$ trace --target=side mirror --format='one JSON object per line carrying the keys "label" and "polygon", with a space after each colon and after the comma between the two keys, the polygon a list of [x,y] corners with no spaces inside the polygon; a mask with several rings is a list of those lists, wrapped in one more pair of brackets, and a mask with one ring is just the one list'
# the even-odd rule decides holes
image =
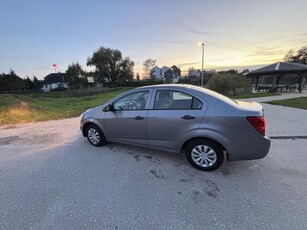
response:
{"label": "side mirror", "polygon": [[114,111],[114,107],[113,104],[110,104],[106,106],[103,110],[105,112],[109,112],[109,111],[113,112]]}

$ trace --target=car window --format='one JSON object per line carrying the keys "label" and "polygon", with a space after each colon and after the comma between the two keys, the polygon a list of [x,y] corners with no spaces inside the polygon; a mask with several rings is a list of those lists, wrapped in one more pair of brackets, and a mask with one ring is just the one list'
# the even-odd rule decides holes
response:
{"label": "car window", "polygon": [[178,91],[164,90],[160,90],[156,92],[156,93],[154,105],[154,109],[157,110],[182,110],[201,109],[202,107],[202,102],[196,98],[188,94]]}
{"label": "car window", "polygon": [[114,109],[117,110],[123,110],[127,111],[132,110],[144,110],[145,108],[148,97],[149,92],[147,91],[139,91],[141,92],[137,92],[126,95],[120,98],[113,103]]}

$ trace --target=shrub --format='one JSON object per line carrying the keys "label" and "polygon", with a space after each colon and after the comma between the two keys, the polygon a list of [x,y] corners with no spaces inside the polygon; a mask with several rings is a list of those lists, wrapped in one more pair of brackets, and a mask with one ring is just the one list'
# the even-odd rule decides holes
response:
{"label": "shrub", "polygon": [[208,88],[215,91],[225,95],[230,95],[247,94],[251,93],[252,86],[250,80],[239,74],[223,73],[217,73],[212,76],[207,85]]}

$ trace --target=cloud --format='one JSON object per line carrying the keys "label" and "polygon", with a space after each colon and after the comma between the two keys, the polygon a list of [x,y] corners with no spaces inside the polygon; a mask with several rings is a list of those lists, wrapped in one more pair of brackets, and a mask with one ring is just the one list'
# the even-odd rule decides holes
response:
{"label": "cloud", "polygon": [[182,63],[178,64],[178,66],[183,67],[190,67],[195,65],[199,65],[201,63],[199,62],[185,62],[187,63]]}
{"label": "cloud", "polygon": [[163,43],[179,44],[186,43],[194,43],[197,41],[187,40],[172,40],[156,39],[148,39],[149,41]]}
{"label": "cloud", "polygon": [[282,40],[287,38],[290,36],[282,35],[284,36],[280,36],[268,38],[261,41],[260,43],[274,42]]}
{"label": "cloud", "polygon": [[205,32],[198,29],[196,29],[186,25],[182,25],[186,30],[194,34],[199,35],[219,35],[222,33],[210,32]]}
{"label": "cloud", "polygon": [[249,54],[243,56],[248,57],[258,57],[256,56],[268,57],[280,55],[285,53],[286,52],[284,48],[276,47],[271,47],[259,46],[254,50],[249,51]]}
{"label": "cloud", "polygon": [[208,62],[219,62],[232,60],[236,58],[238,56],[226,56],[228,57],[220,58],[211,58],[209,57],[205,60]]}

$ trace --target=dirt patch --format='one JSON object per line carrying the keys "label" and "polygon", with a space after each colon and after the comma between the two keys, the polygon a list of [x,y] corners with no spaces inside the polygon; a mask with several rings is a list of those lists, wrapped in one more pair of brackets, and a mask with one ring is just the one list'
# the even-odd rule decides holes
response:
{"label": "dirt patch", "polygon": [[22,116],[30,114],[35,110],[29,106],[26,102],[22,101],[19,102],[10,107],[8,113],[11,115],[18,116]]}
{"label": "dirt patch", "polygon": [[0,127],[0,130],[7,130],[14,129],[18,126],[12,125],[8,125],[10,126],[6,126]]}
{"label": "dirt patch", "polygon": [[48,145],[53,145],[61,143],[63,140],[62,135],[58,133],[49,133],[47,134],[39,134],[29,135],[23,138],[21,141],[26,144],[31,144]]}
{"label": "dirt patch", "polygon": [[10,143],[16,141],[14,140],[18,140],[20,139],[19,136],[7,136],[9,137],[4,137],[0,138],[0,146],[3,145],[9,145]]}

